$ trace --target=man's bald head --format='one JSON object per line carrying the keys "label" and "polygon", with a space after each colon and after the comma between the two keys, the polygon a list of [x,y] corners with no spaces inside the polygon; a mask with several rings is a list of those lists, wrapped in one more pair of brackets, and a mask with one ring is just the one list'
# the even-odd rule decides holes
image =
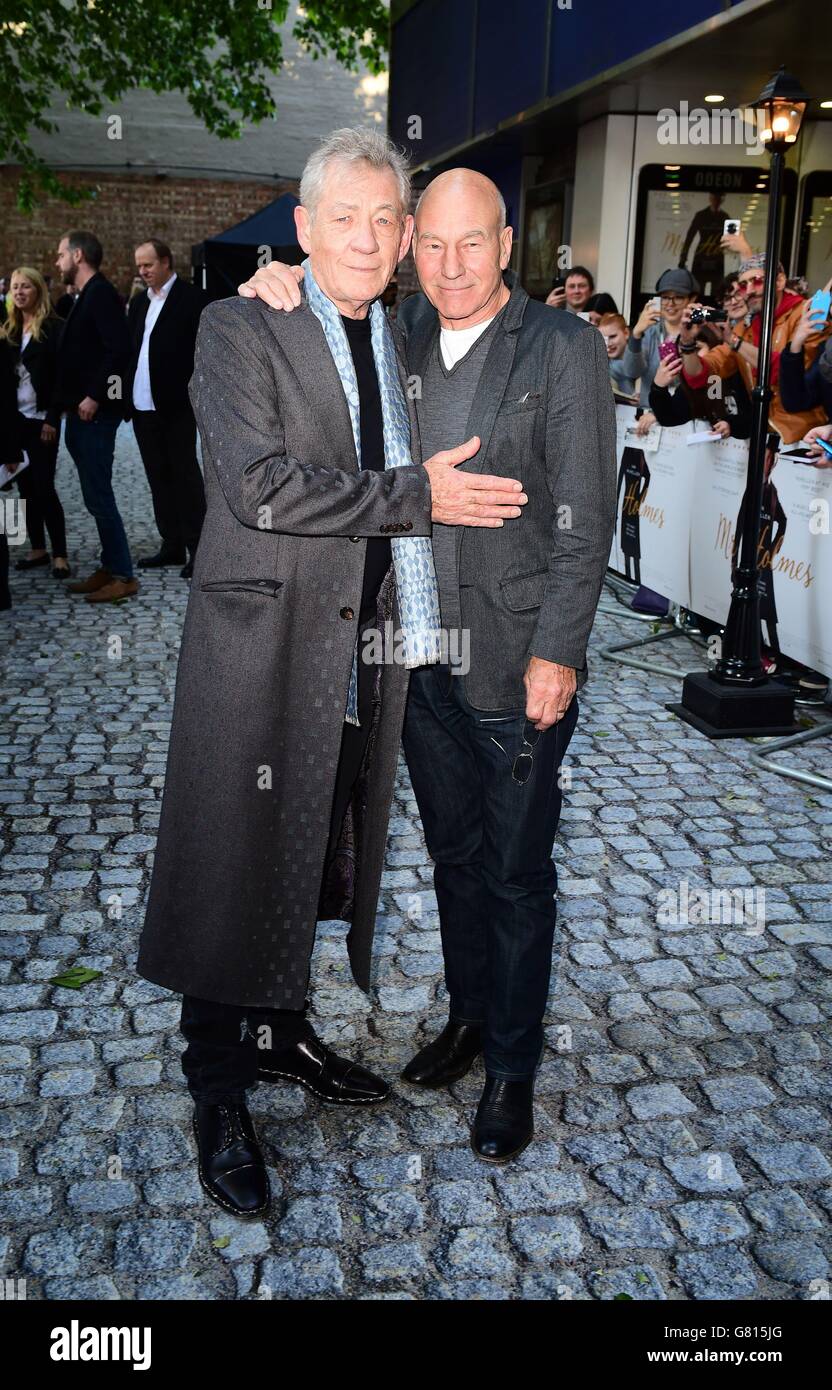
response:
{"label": "man's bald head", "polygon": [[419,197],[415,211],[415,216],[418,227],[421,210],[426,220],[431,216],[433,200],[447,198],[459,198],[468,199],[473,203],[483,201],[491,206],[498,234],[504,230],[506,225],[506,204],[496,184],[478,171],[461,167],[446,171],[436,176]]}
{"label": "man's bald head", "polygon": [[415,213],[414,257],[421,287],[438,311],[443,328],[456,329],[471,327],[496,315],[508,299],[509,291],[502,278],[511,256],[512,229],[506,226],[506,206],[500,191],[491,180],[474,170],[459,167],[439,174],[421,195]]}

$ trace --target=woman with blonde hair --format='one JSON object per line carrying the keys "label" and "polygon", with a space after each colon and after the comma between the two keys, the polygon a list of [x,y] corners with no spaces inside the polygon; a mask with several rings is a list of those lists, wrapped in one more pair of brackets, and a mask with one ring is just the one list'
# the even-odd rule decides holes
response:
{"label": "woman with blonde hair", "polygon": [[54,313],[45,280],[38,270],[24,265],[11,272],[11,306],[6,320],[0,326],[0,370],[14,389],[4,389],[0,395],[3,405],[0,429],[7,438],[16,438],[28,459],[28,466],[12,467],[25,508],[30,554],[16,562],[18,571],[50,565],[45,542],[47,531],[52,549],[52,576],[63,580],[72,573],[67,561],[64,511],[54,486],[61,416],[55,401],[57,346],[64,322]]}

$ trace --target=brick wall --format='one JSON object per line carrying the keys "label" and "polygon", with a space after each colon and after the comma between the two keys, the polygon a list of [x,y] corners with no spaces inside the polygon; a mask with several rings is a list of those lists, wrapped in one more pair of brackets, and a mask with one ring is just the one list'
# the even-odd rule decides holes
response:
{"label": "brick wall", "polygon": [[83,170],[73,174],[71,182],[96,188],[96,199],[74,208],[56,199],[45,200],[28,216],[16,208],[17,170],[9,165],[0,167],[0,274],[8,274],[18,264],[28,264],[51,276],[56,287],[55,255],[60,236],[75,228],[91,230],[104,246],[103,272],[126,294],[135,272],[133,254],[136,245],[151,235],[168,242],[173,251],[176,268],[189,278],[191,246],[241,221],[286,191],[297,193],[297,184],[286,181],[265,182],[120,174],[85,174]]}

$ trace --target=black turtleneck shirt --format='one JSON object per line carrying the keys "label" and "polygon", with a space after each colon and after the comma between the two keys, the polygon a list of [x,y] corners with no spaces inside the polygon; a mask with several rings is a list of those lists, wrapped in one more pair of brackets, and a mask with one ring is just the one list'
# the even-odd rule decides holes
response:
{"label": "black turtleneck shirt", "polygon": [[[360,465],[362,469],[385,470],[385,460],[381,400],[371,341],[371,324],[369,314],[363,319],[353,319],[341,316],[351,351],[358,385],[361,454]],[[359,621],[363,625],[375,619],[377,594],[391,562],[390,539],[383,537],[369,537],[367,542]]]}

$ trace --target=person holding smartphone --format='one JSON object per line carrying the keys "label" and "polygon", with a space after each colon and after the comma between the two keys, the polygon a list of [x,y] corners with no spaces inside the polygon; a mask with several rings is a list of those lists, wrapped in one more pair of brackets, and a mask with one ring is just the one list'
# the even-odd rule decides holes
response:
{"label": "person holding smartphone", "polygon": [[[725,379],[739,372],[749,393],[756,384],[765,274],[765,256],[754,255],[741,263],[737,283],[747,305],[747,313],[744,321],[730,339],[701,356],[697,353],[696,322],[690,322],[693,311],[701,306],[691,303],[683,310],[680,338],[684,374],[689,385],[696,387],[706,385],[711,375]],[[768,409],[770,427],[778,432],[785,444],[796,443],[810,428],[826,423],[826,413],[820,405],[810,409],[789,411],[781,393],[781,367],[785,349],[793,342],[795,333],[804,318],[806,301],[786,290],[786,277],[784,267],[779,263],[775,284],[774,322],[771,343],[771,397]],[[810,328],[802,344],[807,364],[811,365],[831,330],[828,321],[822,329]]]}
{"label": "person holding smartphone", "polygon": [[585,311],[589,300],[594,292],[594,279],[590,271],[585,266],[573,266],[561,277],[556,278],[552,289],[545,303],[551,307],[562,308],[573,314],[579,314]]}
{"label": "person holding smartphone", "polygon": [[655,422],[655,417],[649,407],[649,394],[660,360],[660,345],[679,336],[683,312],[699,292],[699,285],[690,272],[683,268],[671,268],[662,273],[656,284],[656,296],[645,304],[632,330],[623,358],[624,371],[631,378],[640,379],[639,402],[643,412],[637,424],[638,434],[646,434]]}
{"label": "person holding smartphone", "polygon": [[832,423],[815,427],[806,434],[804,442],[811,446],[812,462],[818,468],[832,468]]}
{"label": "person holding smartphone", "polygon": [[[680,355],[664,356],[656,372],[649,396],[650,410],[661,427],[672,427],[688,423],[693,419],[708,421],[713,432],[723,438],[733,437],[747,440],[750,434],[750,401],[740,381],[735,382],[734,389],[729,389],[732,383],[726,383],[720,398],[711,398],[705,386],[695,389],[688,384],[682,370],[682,359]],[[704,344],[699,351],[708,350]]]}
{"label": "person holding smartphone", "polygon": [[797,413],[813,410],[819,406],[832,418],[832,338],[828,338],[822,349],[808,367],[805,359],[804,348],[813,335],[821,334],[829,323],[831,279],[818,294],[805,301],[802,314],[780,359],[780,386],[783,403],[787,410]]}

